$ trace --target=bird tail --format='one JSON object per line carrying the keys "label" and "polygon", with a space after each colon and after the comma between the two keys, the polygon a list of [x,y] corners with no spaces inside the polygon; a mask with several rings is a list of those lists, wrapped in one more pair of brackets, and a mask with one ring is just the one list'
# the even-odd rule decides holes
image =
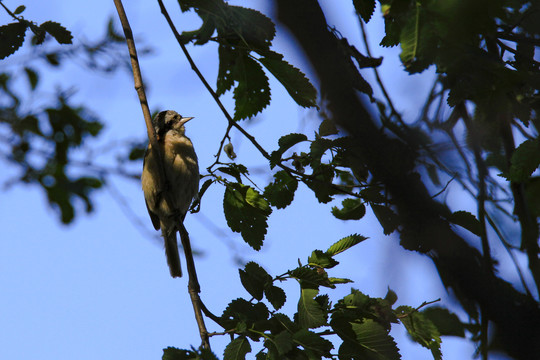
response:
{"label": "bird tail", "polygon": [[176,231],[167,231],[162,226],[162,232],[164,239],[165,247],[165,251],[170,272],[172,277],[182,277],[182,273],[177,240]]}

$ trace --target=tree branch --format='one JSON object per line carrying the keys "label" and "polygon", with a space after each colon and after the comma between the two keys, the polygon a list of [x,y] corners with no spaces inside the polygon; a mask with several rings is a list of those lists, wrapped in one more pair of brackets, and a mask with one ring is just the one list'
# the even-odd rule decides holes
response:
{"label": "tree branch", "polygon": [[[144,88],[134,40],[130,25],[121,0],[114,0],[115,5],[123,28],[130,56],[133,72],[135,89],[137,92],[145,120],[150,145],[157,154],[159,159],[163,159],[163,155],[158,145],[155,130],[153,126],[150,112]],[[197,279],[190,246],[188,234],[183,224],[183,220],[179,216],[178,220],[180,227],[179,231],[181,240],[186,256],[186,260],[188,268],[189,278],[188,288],[195,314],[195,317],[198,325],[203,347],[209,349],[210,347],[207,330],[203,318],[201,314],[199,293],[200,287]],[[163,189],[167,188],[167,182],[162,160],[158,164],[158,172],[159,188]],[[163,192],[164,200],[169,204],[174,204],[171,200],[169,192]]]}

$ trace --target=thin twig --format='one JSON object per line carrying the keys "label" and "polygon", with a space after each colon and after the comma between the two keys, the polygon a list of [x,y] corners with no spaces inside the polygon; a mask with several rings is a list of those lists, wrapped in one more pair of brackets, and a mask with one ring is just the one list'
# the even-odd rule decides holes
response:
{"label": "thin twig", "polygon": [[11,17],[16,20],[20,22],[22,21],[24,22],[21,18],[17,17],[13,12],[6,7],[2,1],[0,1],[0,4]]}

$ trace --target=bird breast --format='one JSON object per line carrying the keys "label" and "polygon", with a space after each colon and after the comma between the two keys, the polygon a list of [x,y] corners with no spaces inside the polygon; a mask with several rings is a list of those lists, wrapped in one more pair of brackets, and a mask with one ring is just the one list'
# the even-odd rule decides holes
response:
{"label": "bird breast", "polygon": [[180,136],[173,131],[169,131],[165,136],[163,142],[164,166],[166,175],[170,188],[171,194],[176,204],[177,209],[183,214],[187,213],[192,200],[197,195],[199,182],[199,173],[197,157],[190,139],[185,136]]}

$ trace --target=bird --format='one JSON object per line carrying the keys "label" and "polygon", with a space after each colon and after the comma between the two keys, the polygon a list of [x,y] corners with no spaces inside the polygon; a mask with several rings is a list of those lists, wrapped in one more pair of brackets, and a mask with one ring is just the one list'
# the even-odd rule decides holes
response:
{"label": "bird", "polygon": [[[159,152],[149,144],[144,158],[141,180],[146,206],[155,230],[161,229],[168,266],[172,277],[181,277],[182,273],[176,233],[181,230],[179,221],[183,222],[193,200],[198,195],[199,183],[199,173],[198,160],[192,142],[185,134],[185,124],[194,117],[183,117],[174,110],[166,110],[158,113],[151,121],[155,131]],[[159,164],[161,160],[166,179],[160,189]],[[168,203],[166,199],[173,203]]]}

